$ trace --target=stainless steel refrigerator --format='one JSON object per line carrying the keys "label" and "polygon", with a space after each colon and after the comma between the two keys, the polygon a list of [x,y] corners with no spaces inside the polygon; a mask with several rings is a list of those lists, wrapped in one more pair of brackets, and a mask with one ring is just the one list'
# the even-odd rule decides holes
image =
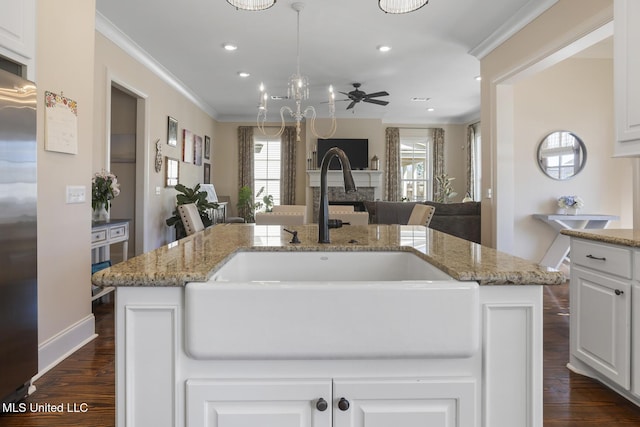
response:
{"label": "stainless steel refrigerator", "polygon": [[36,89],[33,83],[0,69],[0,399],[4,402],[17,401],[26,395],[31,379],[38,372],[37,287],[37,153],[36,130]]}

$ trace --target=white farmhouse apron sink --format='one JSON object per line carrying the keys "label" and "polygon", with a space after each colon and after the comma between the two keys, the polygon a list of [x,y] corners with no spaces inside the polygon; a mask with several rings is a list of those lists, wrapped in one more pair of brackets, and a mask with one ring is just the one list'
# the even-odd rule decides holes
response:
{"label": "white farmhouse apron sink", "polygon": [[478,351],[480,329],[479,288],[476,282],[459,282],[410,252],[239,252],[220,268],[209,281],[187,283],[185,293],[185,351],[194,359],[335,359],[424,358],[464,358],[473,356]]}

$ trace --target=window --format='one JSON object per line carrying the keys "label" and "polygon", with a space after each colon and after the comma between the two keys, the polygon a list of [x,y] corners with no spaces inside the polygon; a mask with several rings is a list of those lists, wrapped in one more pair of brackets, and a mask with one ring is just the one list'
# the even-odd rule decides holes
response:
{"label": "window", "polygon": [[262,136],[254,137],[254,187],[257,195],[263,187],[263,192],[254,200],[257,202],[262,202],[262,198],[267,195],[272,195],[274,205],[280,205],[280,181],[281,159],[281,141],[279,137],[273,138]]}
{"label": "window", "polygon": [[[401,128],[400,135],[401,191],[402,200],[417,201],[431,200],[432,196],[432,150],[431,137],[425,136],[403,135],[403,131]],[[427,130],[422,130],[425,134]]]}
{"label": "window", "polygon": [[481,201],[481,138],[480,123],[478,123],[473,126],[473,140],[471,143],[471,191],[471,195],[474,201]]}

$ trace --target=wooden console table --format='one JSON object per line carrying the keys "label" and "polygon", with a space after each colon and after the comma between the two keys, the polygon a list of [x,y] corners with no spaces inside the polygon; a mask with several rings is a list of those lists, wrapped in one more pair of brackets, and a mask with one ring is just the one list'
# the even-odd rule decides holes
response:
{"label": "wooden console table", "polygon": [[546,223],[556,231],[557,235],[540,262],[541,265],[557,269],[569,253],[570,245],[570,237],[560,234],[560,231],[566,229],[605,229],[612,220],[619,220],[619,216],[611,215],[579,214],[535,214],[532,216]]}
{"label": "wooden console table", "polygon": [[[92,263],[107,261],[110,257],[110,245],[117,243],[123,243],[123,261],[127,261],[128,255],[129,219],[111,219],[106,221],[92,221],[91,239]],[[114,287],[107,287],[102,289],[94,295],[92,295],[92,301],[97,299],[105,295],[114,290]]]}

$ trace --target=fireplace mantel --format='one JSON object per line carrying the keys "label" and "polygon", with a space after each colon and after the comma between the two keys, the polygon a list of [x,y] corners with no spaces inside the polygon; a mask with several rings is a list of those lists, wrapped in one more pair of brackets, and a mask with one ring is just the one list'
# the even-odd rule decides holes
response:
{"label": "fireplace mantel", "polygon": [[[369,187],[374,188],[374,199],[382,199],[382,183],[383,171],[377,170],[353,170],[352,173],[356,186],[360,188]],[[342,170],[329,170],[327,176],[327,181],[328,187],[344,187]],[[320,169],[316,170],[307,170],[309,188],[310,187],[320,187]]]}

